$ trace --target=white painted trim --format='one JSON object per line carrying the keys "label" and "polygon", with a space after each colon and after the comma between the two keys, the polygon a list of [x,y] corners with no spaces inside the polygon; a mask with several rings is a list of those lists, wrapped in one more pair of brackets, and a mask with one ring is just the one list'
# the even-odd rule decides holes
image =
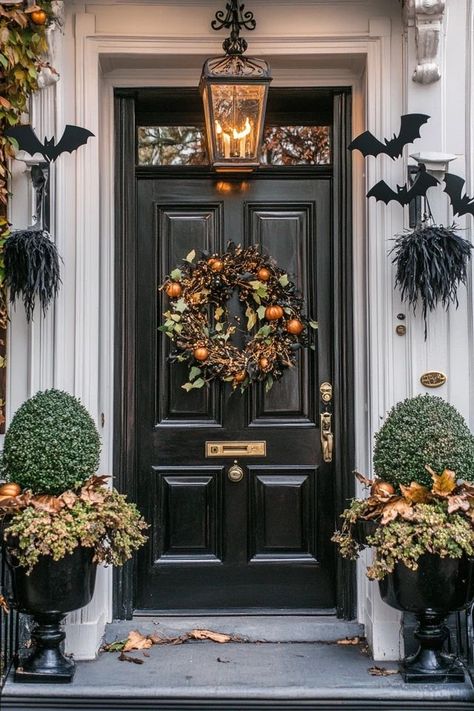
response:
{"label": "white painted trim", "polygon": [[[154,5],[158,4],[163,6],[170,5],[174,7],[178,5],[189,5],[215,9],[216,5],[215,0],[178,0],[159,0],[159,4],[156,0],[97,0],[96,4],[92,1],[91,5],[97,4],[102,6],[123,4],[124,5]],[[331,4],[338,5],[366,6],[366,0],[331,0]],[[315,5],[319,4],[323,5],[327,4],[327,0],[292,0],[292,6],[296,6]],[[268,4],[268,0],[253,0],[252,7]],[[288,0],[272,0],[272,5],[288,5]]]}
{"label": "white painted trim", "polygon": [[[466,186],[467,194],[472,195],[474,191],[474,0],[467,0],[466,5],[466,70],[465,93],[466,98],[465,115],[466,136],[465,140],[466,150]],[[468,336],[470,345],[474,343],[474,266],[471,262],[469,275],[467,301],[469,309],[468,328]],[[468,360],[470,389],[469,406],[469,420],[472,430],[474,426],[474,360],[471,356]],[[474,220],[472,216],[467,223],[468,235],[472,242],[474,234]]]}
{"label": "white painted trim", "polygon": [[[195,72],[179,70],[114,71],[104,78],[99,70],[101,57],[125,57],[132,54],[154,55],[184,54],[198,58],[220,50],[213,38],[100,36],[95,34],[94,15],[84,13],[75,15],[75,76],[68,76],[74,84],[74,112],[59,95],[57,116],[59,125],[67,114],[68,121],[89,127],[98,137],[88,142],[88,148],[58,166],[56,223],[69,237],[63,244],[66,263],[63,273],[68,285],[57,302],[53,344],[50,338],[45,345],[43,363],[54,361],[54,383],[79,395],[100,425],[101,413],[105,416],[101,470],[112,472],[113,372],[113,291],[114,269],[113,234],[114,217],[113,142],[113,86],[187,86],[196,84]],[[400,228],[400,216],[364,201],[365,183],[383,178],[393,182],[402,178],[401,169],[387,162],[367,162],[366,176],[364,162],[354,157],[354,234],[356,397],[356,446],[358,467],[369,471],[372,434],[394,397],[393,376],[387,375],[392,365],[392,329],[386,327],[393,317],[390,264],[382,236]],[[300,56],[357,54],[365,58],[366,68],[362,77],[341,71],[303,69],[282,71],[275,83],[298,86],[352,86],[355,128],[366,127],[381,136],[391,135],[393,122],[400,114],[400,105],[391,83],[392,69],[387,57],[391,50],[391,29],[389,19],[373,18],[367,35],[276,37],[253,37],[252,52],[264,56]],[[69,643],[78,658],[90,658],[95,650],[104,624],[111,616],[111,571],[100,570],[95,597],[90,605],[70,616],[68,628]],[[361,572],[358,579],[360,618],[366,623],[374,647],[381,657],[398,656],[398,617],[378,604],[373,585],[369,585]],[[376,627],[382,618],[387,645]],[[64,71],[70,73],[71,60],[64,58]],[[65,364],[72,356],[74,364],[72,371]]]}

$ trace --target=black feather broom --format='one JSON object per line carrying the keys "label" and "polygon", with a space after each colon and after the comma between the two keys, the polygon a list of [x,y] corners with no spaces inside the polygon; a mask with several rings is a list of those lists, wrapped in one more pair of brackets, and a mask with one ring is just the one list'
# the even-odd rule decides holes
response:
{"label": "black feather broom", "polygon": [[56,297],[61,282],[58,250],[46,230],[31,228],[30,229],[14,231],[7,239],[4,246],[5,284],[10,290],[10,301],[13,303],[21,297],[23,301],[28,323],[32,319],[37,297],[44,314],[52,299]]}
{"label": "black feather broom", "polygon": [[391,251],[394,255],[393,262],[396,266],[396,276],[395,285],[400,288],[402,300],[407,301],[416,313],[417,302],[421,301],[425,330],[425,341],[427,336],[427,311],[433,311],[439,303],[446,309],[452,303],[458,306],[457,290],[459,285],[467,283],[467,267],[473,247],[470,242],[457,234],[455,225],[445,227],[433,224],[422,224],[412,232],[402,234],[395,237],[395,245]]}

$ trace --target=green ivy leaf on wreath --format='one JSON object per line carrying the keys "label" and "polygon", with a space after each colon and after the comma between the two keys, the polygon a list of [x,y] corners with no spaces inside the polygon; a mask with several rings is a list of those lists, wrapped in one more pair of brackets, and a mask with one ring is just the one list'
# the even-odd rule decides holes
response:
{"label": "green ivy leaf on wreath", "polygon": [[[196,249],[191,250],[183,260],[183,266],[172,270],[159,289],[169,297],[169,308],[164,313],[165,321],[158,329],[170,338],[174,346],[170,354],[171,362],[186,362],[189,366],[188,382],[181,385],[186,392],[201,388],[215,380],[230,382],[233,388],[243,390],[253,383],[262,382],[267,393],[288,368],[296,367],[298,351],[302,348],[316,349],[311,337],[318,323],[305,315],[303,299],[286,272],[279,267],[273,258],[262,254],[257,246],[243,248],[230,242],[227,251],[221,254],[204,254],[197,260]],[[227,303],[236,291],[246,319],[229,314]],[[243,330],[246,336],[241,349],[232,343],[231,338],[236,332]]]}
{"label": "green ivy leaf on wreath", "polygon": [[189,373],[189,379],[191,382],[197,378],[201,373],[201,369],[195,366],[192,366]]}

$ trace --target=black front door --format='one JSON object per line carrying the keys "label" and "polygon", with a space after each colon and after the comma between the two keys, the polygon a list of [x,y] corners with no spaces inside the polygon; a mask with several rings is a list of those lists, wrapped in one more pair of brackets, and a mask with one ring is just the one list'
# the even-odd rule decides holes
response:
{"label": "black front door", "polygon": [[[158,177],[152,173],[137,178],[136,290],[136,455],[138,504],[151,526],[148,546],[139,557],[134,604],[138,610],[273,609],[332,609],[336,607],[334,552],[330,539],[334,524],[334,465],[322,461],[320,438],[320,383],[332,380],[333,312],[331,201],[332,184],[330,172],[323,177],[293,177],[287,172],[284,177],[250,177],[228,180],[217,177]],[[224,383],[188,393],[180,387],[186,380],[187,368],[167,362],[169,341],[158,329],[167,300],[156,288],[191,249],[221,252],[229,239],[244,245],[257,244],[295,279],[306,300],[307,310],[319,324],[316,351],[302,352],[297,368],[287,372],[268,394],[256,386],[241,394]],[[266,457],[206,457],[206,441],[266,442]],[[235,458],[245,474],[240,481],[232,481],[228,475]]]}

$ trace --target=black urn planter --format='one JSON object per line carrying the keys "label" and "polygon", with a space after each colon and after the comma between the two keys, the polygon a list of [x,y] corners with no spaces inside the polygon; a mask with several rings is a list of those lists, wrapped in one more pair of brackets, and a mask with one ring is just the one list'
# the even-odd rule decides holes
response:
{"label": "black urn planter", "polygon": [[378,526],[377,522],[373,520],[367,520],[358,518],[354,525],[353,532],[353,536],[359,545],[364,546],[368,546],[367,538],[375,534]]}
{"label": "black urn planter", "polygon": [[454,656],[443,653],[442,648],[448,634],[445,621],[448,614],[466,608],[474,598],[474,559],[464,556],[459,559],[445,558],[432,554],[426,554],[420,557],[418,569],[414,572],[401,563],[397,564],[394,571],[379,582],[381,597],[390,606],[402,611],[415,613],[418,625],[414,635],[421,645],[416,654],[404,659],[401,666],[401,674],[405,681],[411,683],[464,682],[464,668]]}
{"label": "black urn planter", "polygon": [[17,566],[7,548],[5,557],[10,570],[12,592],[10,602],[14,608],[33,617],[34,627],[32,634],[32,650],[21,654],[16,661],[15,682],[56,683],[66,683],[72,681],[75,671],[75,662],[63,654],[61,644],[66,637],[61,625],[67,613],[87,605],[91,600],[94,590],[97,565],[93,561],[94,549],[78,547],[72,553],[57,562],[48,556],[42,556],[28,576],[24,567]]}

